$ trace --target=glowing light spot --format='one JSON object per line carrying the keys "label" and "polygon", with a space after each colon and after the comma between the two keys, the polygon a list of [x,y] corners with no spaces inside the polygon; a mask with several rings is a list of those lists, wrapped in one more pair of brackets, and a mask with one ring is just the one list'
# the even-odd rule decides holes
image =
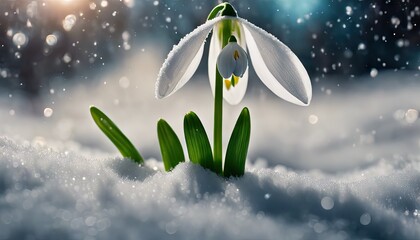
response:
{"label": "glowing light spot", "polygon": [[176,233],[178,229],[178,227],[176,223],[172,221],[167,223],[166,222],[165,228],[166,232],[170,235],[172,235]]}
{"label": "glowing light spot", "polygon": [[308,122],[313,125],[317,124],[319,119],[318,120],[318,116],[313,114],[311,114],[308,118]]}
{"label": "glowing light spot", "polygon": [[18,47],[21,47],[26,45],[28,40],[25,34],[21,32],[17,32],[17,33],[13,35],[13,39],[12,39],[14,44]]}
{"label": "glowing light spot", "polygon": [[159,1],[154,1],[153,4],[154,6],[158,6],[159,5]]}
{"label": "glowing light spot", "polygon": [[378,70],[374,68],[372,68],[370,72],[370,76],[373,78],[375,78],[378,74]]}
{"label": "glowing light spot", "polygon": [[119,84],[121,88],[127,89],[130,85],[130,80],[126,77],[121,77],[119,80]]}
{"label": "glowing light spot", "polygon": [[323,197],[321,201],[321,205],[323,209],[327,210],[331,210],[334,206],[334,200],[330,197]]}
{"label": "glowing light spot", "polygon": [[122,39],[125,41],[129,41],[131,36],[129,32],[128,31],[124,31],[122,34]]}
{"label": "glowing light spot", "polygon": [[95,10],[97,6],[96,4],[92,2],[92,3],[89,4],[89,7],[91,10]]}
{"label": "glowing light spot", "polygon": [[[85,224],[90,227],[94,226],[96,222],[96,217],[92,216],[90,216],[85,219]],[[85,180],[84,178],[83,180]]]}
{"label": "glowing light spot", "polygon": [[400,19],[396,17],[392,17],[391,20],[392,25],[395,25],[393,26],[398,27],[399,24],[400,26]]}
{"label": "glowing light spot", "polygon": [[284,10],[285,11],[289,14],[296,16],[301,16],[305,14],[307,14],[313,11],[319,6],[321,1],[317,0],[296,1],[294,0],[278,0],[277,3],[278,7]]}
{"label": "glowing light spot", "polygon": [[57,44],[57,40],[58,40],[56,36],[52,34],[48,35],[46,38],[46,42],[49,46],[53,46]]}
{"label": "glowing light spot", "polygon": [[102,1],[101,2],[101,7],[105,8],[106,7],[108,6],[108,1],[104,0]]}
{"label": "glowing light spot", "polygon": [[346,14],[350,16],[351,15],[353,14],[353,10],[352,7],[348,6],[346,6]]}
{"label": "glowing light spot", "polygon": [[367,213],[363,213],[365,214],[362,214],[360,218],[360,222],[361,224],[366,226],[366,225],[370,224],[371,220],[371,218],[370,214]]}
{"label": "glowing light spot", "polygon": [[8,72],[7,71],[3,69],[4,70],[0,70],[0,75],[2,78],[6,78],[8,76]]}
{"label": "glowing light spot", "polygon": [[134,4],[135,6],[134,0],[124,0],[125,5],[130,8],[134,7]]}
{"label": "glowing light spot", "polygon": [[406,113],[405,114],[405,118],[407,122],[408,123],[412,124],[413,123],[418,119],[419,114],[417,110],[413,109],[408,109]]}
{"label": "glowing light spot", "polygon": [[70,63],[72,59],[71,60],[71,56],[67,53],[63,56],[63,61],[66,63]]}
{"label": "glowing light spot", "polygon": [[50,108],[45,108],[44,111],[44,116],[48,118],[52,116],[53,114],[53,110]]}
{"label": "glowing light spot", "polygon": [[317,233],[321,233],[325,231],[326,229],[327,231],[327,226],[325,224],[321,223],[317,222],[319,223],[315,223],[313,229],[314,227],[314,231]]}
{"label": "glowing light spot", "polygon": [[67,15],[63,21],[62,24],[65,31],[71,31],[71,30],[74,26],[77,20],[76,16],[72,14],[68,15]]}

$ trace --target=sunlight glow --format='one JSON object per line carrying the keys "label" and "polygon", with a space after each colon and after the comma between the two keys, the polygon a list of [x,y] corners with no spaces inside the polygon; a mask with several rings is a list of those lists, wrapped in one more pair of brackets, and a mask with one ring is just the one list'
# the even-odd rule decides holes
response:
{"label": "sunlight glow", "polygon": [[319,0],[278,0],[278,7],[287,11],[291,15],[295,16],[299,16],[310,13],[311,12],[315,10],[318,6],[320,2]]}
{"label": "sunlight glow", "polygon": [[54,5],[52,6],[63,8],[79,6],[82,3],[86,2],[88,0],[48,0],[49,4]]}

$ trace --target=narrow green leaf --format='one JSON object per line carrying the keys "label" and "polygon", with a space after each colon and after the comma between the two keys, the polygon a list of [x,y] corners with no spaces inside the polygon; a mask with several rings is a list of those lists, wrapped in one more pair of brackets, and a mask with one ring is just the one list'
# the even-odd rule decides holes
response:
{"label": "narrow green leaf", "polygon": [[186,141],[189,156],[190,160],[194,163],[199,164],[205,168],[209,169],[214,171],[213,162],[213,158],[211,146],[204,128],[198,116],[193,112],[189,112],[191,113],[186,114],[184,120],[184,133]]}
{"label": "narrow green leaf", "polygon": [[243,175],[245,170],[245,164],[250,138],[251,127],[249,110],[245,107],[242,111],[236,123],[230,139],[229,141],[225,159],[224,176],[228,177],[232,176],[239,177]]}
{"label": "narrow green leaf", "polygon": [[136,149],[130,141],[112,121],[109,117],[108,117],[101,111],[97,108],[93,106],[90,107],[90,112],[94,121],[97,125],[102,131],[112,142],[119,150],[123,157],[129,158],[139,164],[143,164],[144,160]]}
{"label": "narrow green leaf", "polygon": [[158,136],[162,157],[163,163],[164,161],[165,170],[168,171],[172,170],[178,164],[185,161],[185,159],[183,151],[182,146],[176,134],[166,121],[162,119],[160,119],[157,124],[157,128]]}

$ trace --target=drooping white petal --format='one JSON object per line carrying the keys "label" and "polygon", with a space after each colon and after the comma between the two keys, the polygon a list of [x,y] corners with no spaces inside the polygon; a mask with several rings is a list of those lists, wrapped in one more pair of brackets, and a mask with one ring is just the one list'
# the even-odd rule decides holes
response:
{"label": "drooping white petal", "polygon": [[[215,90],[216,66],[217,58],[222,50],[222,44],[219,40],[217,34],[220,28],[219,24],[215,24],[214,26],[210,44],[209,52],[208,67],[208,71],[209,79],[212,91],[214,96]],[[247,69],[237,85],[227,90],[224,86],[223,91],[223,97],[229,104],[234,105],[238,104],[243,98],[245,94],[247,88],[248,78],[248,67]],[[242,25],[237,20],[239,19],[236,17],[225,17],[226,20],[232,20],[236,26],[237,31],[233,32],[233,34],[237,40],[237,43],[244,49],[246,49],[246,43],[245,34]]]}
{"label": "drooping white petal", "polygon": [[220,53],[222,49],[222,44],[219,40],[217,33],[219,32],[219,28],[220,28],[219,24],[216,24],[213,29],[209,48],[208,69],[208,75],[213,95],[215,94],[215,88],[216,68],[216,64],[218,56]]}
{"label": "drooping white petal", "polygon": [[312,95],[312,88],[310,79],[303,65],[294,53],[285,45],[272,35],[243,19],[238,18],[242,23],[244,27],[247,44],[252,64],[258,76],[266,86],[278,96],[290,102],[303,106],[309,105]]}
{"label": "drooping white petal", "polygon": [[178,45],[175,45],[168,55],[168,56],[160,70],[156,84],[156,98],[163,98],[168,96],[183,86],[192,76],[195,72],[200,62],[202,57],[205,39],[206,39],[214,24],[224,19],[226,17],[217,17],[201,25],[181,39]]}

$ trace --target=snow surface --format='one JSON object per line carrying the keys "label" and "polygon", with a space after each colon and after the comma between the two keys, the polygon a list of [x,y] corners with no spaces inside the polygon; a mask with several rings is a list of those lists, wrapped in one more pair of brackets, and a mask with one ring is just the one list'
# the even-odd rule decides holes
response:
{"label": "snow surface", "polygon": [[[169,173],[163,171],[156,135],[156,119],[164,117],[182,137],[182,115],[192,109],[200,116],[207,130],[211,134],[212,112],[212,97],[208,82],[200,74],[174,95],[164,100],[154,100],[154,84],[163,56],[151,54],[156,50],[143,52],[128,59],[93,83],[80,82],[77,86],[51,86],[55,92],[31,106],[17,95],[0,97],[0,239],[420,239],[419,213],[420,205],[420,122],[418,119],[420,82],[418,72],[380,72],[376,78],[362,77],[336,85],[328,85],[327,79],[314,84],[314,97],[310,106],[304,108],[292,105],[276,97],[260,83],[252,83],[244,100],[239,106],[225,106],[225,143],[242,106],[249,106],[252,119],[252,132],[249,159],[245,176],[238,179],[224,179],[192,163],[183,163]],[[96,127],[90,118],[88,108],[92,103],[106,112],[129,137],[147,160],[143,168],[120,156],[112,145]],[[45,107],[53,110],[51,117],[44,117]],[[250,80],[257,79],[254,72],[250,72]]]}

